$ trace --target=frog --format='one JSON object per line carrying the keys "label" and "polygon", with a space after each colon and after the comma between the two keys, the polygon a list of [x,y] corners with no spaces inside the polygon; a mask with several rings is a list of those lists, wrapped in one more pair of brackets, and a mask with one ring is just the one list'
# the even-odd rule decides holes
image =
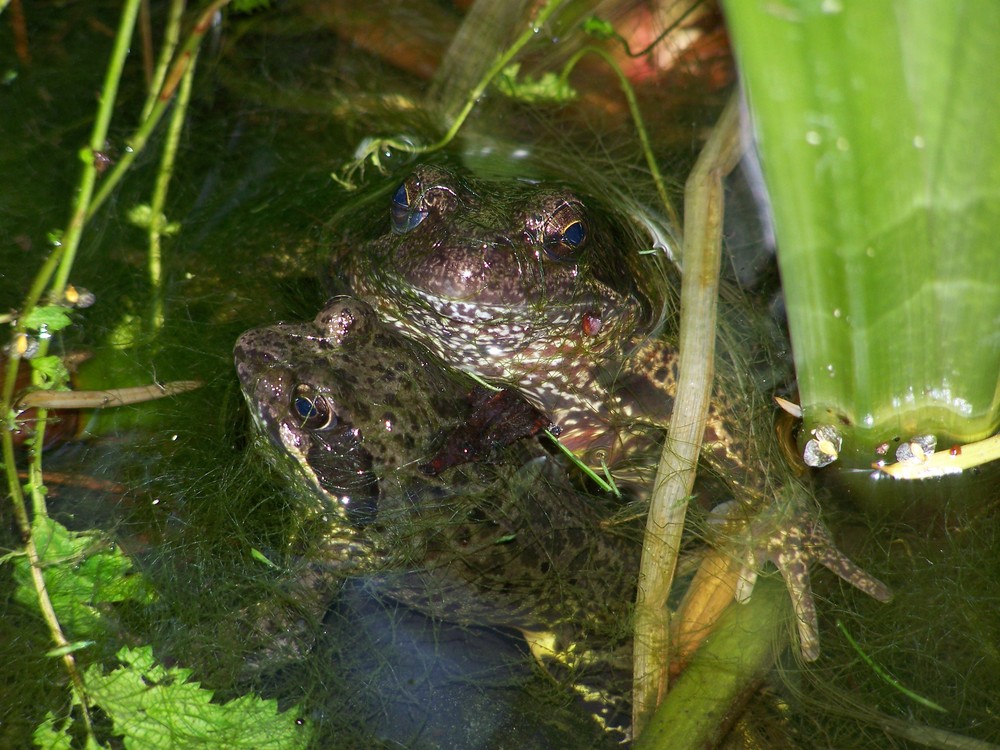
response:
{"label": "frog", "polygon": [[[517,388],[561,429],[560,441],[586,464],[611,468],[654,465],[672,410],[678,375],[678,353],[661,329],[666,289],[657,265],[640,260],[638,232],[604,212],[591,210],[590,201],[563,186],[532,181],[487,181],[444,165],[420,164],[393,191],[382,232],[350,252],[349,280],[352,290],[401,331],[421,342],[448,363],[488,380]],[[706,424],[700,461],[724,480],[735,500],[729,517],[745,530],[746,546],[737,597],[747,600],[759,569],[771,561],[785,578],[798,619],[800,648],[806,661],[819,657],[818,619],[810,588],[809,564],[817,561],[854,586],[881,601],[891,600],[891,590],[838,551],[815,509],[800,501],[807,493],[772,486],[770,437],[746,425],[747,399],[716,382]],[[635,485],[648,486],[649,474],[641,475]]]}
{"label": "frog", "polygon": [[[536,652],[585,654],[611,641],[628,611],[619,594],[635,587],[640,550],[639,535],[606,525],[608,510],[602,498],[586,496],[570,482],[563,463],[534,435],[537,424],[524,430],[505,405],[496,412],[497,394],[478,388],[468,377],[444,365],[428,350],[379,318],[369,304],[347,297],[336,297],[309,323],[282,323],[246,331],[233,349],[237,374],[252,416],[273,456],[291,466],[298,483],[308,487],[327,528],[310,561],[326,570],[325,584],[340,574],[371,573],[379,593],[429,615],[460,625],[495,626],[520,630]],[[481,440],[463,459],[453,457],[455,430],[473,423],[480,435],[495,435],[494,422],[517,421],[511,436]]]}

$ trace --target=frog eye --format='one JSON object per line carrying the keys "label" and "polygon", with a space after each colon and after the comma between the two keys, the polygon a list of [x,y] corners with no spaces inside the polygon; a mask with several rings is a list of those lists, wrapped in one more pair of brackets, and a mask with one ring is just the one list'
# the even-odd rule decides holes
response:
{"label": "frog eye", "polygon": [[544,249],[550,258],[557,261],[572,261],[576,252],[585,242],[587,235],[586,228],[582,220],[574,220],[563,228],[549,235],[544,242]]}
{"label": "frog eye", "polygon": [[296,388],[291,404],[293,412],[301,419],[301,426],[307,429],[317,431],[327,430],[337,426],[338,420],[336,412],[327,397],[322,394],[313,393],[311,388],[303,385]]}
{"label": "frog eye", "polygon": [[587,219],[584,208],[578,199],[571,197],[565,198],[558,197],[545,202],[543,211],[529,222],[537,227],[535,236],[540,238],[546,254],[550,259],[561,262],[574,261],[576,253],[585,245],[588,235]]}
{"label": "frog eye", "polygon": [[397,234],[405,234],[417,227],[428,215],[428,210],[419,203],[415,205],[410,193],[408,183],[403,182],[396,191],[392,200],[391,210],[392,228]]}
{"label": "frog eye", "polygon": [[582,245],[586,238],[587,234],[586,228],[584,224],[581,220],[576,220],[567,225],[560,233],[559,238],[562,244],[570,248],[575,249]]}

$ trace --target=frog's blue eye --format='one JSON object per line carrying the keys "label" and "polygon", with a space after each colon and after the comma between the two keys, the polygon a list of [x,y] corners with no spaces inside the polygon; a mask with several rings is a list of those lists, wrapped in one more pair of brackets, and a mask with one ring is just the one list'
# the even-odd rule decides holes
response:
{"label": "frog's blue eye", "polygon": [[560,237],[562,243],[574,249],[582,245],[587,235],[586,228],[582,221],[576,220],[562,230]]}
{"label": "frog's blue eye", "polygon": [[301,396],[294,399],[294,407],[297,414],[304,419],[309,419],[318,415],[318,411],[312,401],[305,397]]}
{"label": "frog's blue eye", "polygon": [[295,414],[300,418],[302,427],[311,430],[325,430],[337,426],[338,421],[336,412],[325,396],[319,394],[313,397],[304,393],[310,389],[306,386],[300,386],[292,400],[292,408]]}
{"label": "frog's blue eye", "polygon": [[391,208],[392,229],[399,234],[405,234],[417,227],[428,215],[428,211],[414,206],[411,202],[407,184],[403,182],[393,196]]}
{"label": "frog's blue eye", "polygon": [[571,263],[575,261],[574,253],[585,243],[587,235],[586,227],[583,221],[575,219],[560,230],[550,233],[544,241],[544,246],[547,256],[555,261]]}

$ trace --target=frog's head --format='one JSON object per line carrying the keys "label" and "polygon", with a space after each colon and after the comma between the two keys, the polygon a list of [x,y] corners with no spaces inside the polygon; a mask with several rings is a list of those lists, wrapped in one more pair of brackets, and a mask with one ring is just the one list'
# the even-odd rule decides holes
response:
{"label": "frog's head", "polygon": [[257,423],[279,450],[291,457],[312,485],[356,523],[370,519],[385,484],[402,463],[427,458],[420,451],[442,427],[442,415],[454,409],[453,389],[435,380],[440,370],[427,367],[427,355],[415,345],[379,322],[369,305],[347,297],[332,300],[311,323],[276,325],[244,332],[235,345],[235,362],[242,389]]}
{"label": "frog's head", "polygon": [[450,360],[485,375],[502,374],[490,363],[503,358],[517,358],[522,368],[548,367],[572,349],[600,350],[627,337],[648,313],[625,255],[633,251],[613,225],[591,213],[578,196],[568,190],[523,182],[493,182],[476,180],[436,166],[418,167],[395,191],[388,212],[388,232],[357,252],[352,284],[357,292],[399,326]]}

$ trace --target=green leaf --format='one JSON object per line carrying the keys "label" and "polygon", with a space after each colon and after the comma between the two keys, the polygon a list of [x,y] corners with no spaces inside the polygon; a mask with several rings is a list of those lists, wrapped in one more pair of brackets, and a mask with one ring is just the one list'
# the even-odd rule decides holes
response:
{"label": "green leaf", "polygon": [[[127,215],[128,221],[139,228],[148,230],[151,226],[153,219],[152,207],[148,204],[138,204],[131,209]],[[158,217],[160,234],[167,236],[174,235],[180,231],[181,225],[177,222],[168,222],[164,214],[161,212]]]}
{"label": "green leaf", "polygon": [[826,2],[819,0],[775,0],[767,3],[730,0],[723,5],[753,120],[762,169],[772,206],[778,253],[806,434],[826,423],[844,427],[842,459],[867,467],[876,459],[875,446],[895,438],[934,433],[940,442],[965,442],[991,435],[1000,425],[1000,267],[995,241],[1000,232],[1000,130],[995,126],[1000,90],[984,72],[1000,67],[1000,51],[994,31],[1000,23],[1000,3],[959,0],[895,0],[891,2]]}
{"label": "green leaf", "polygon": [[52,649],[46,652],[45,656],[56,658],[81,650],[95,644],[95,641],[87,640],[65,644],[67,645]]}
{"label": "green leaf", "polygon": [[601,40],[616,39],[618,35],[613,25],[609,22],[594,16],[585,20],[583,27],[584,32],[589,35]]}
{"label": "green leaf", "polygon": [[85,680],[90,696],[113,721],[113,735],[124,737],[125,748],[147,750],[228,747],[261,750],[286,750],[305,747],[310,737],[310,726],[300,718],[297,708],[279,713],[277,702],[249,695],[221,704],[212,702],[213,692],[189,680],[192,670],[181,668],[167,668],[155,661],[150,646],[133,649],[125,647],[116,654],[123,665],[107,674],[96,664],[87,670]]}
{"label": "green leaf", "polygon": [[280,569],[279,567],[256,548],[251,548],[251,554],[252,558],[271,568],[276,570]]}
{"label": "green leaf", "polygon": [[57,728],[55,715],[50,710],[42,722],[35,730],[33,734],[33,741],[35,745],[43,750],[72,750],[72,739],[68,732],[69,722],[65,722]]}
{"label": "green leaf", "polygon": [[142,322],[140,317],[130,314],[124,314],[121,320],[117,323],[108,337],[108,344],[114,347],[124,349],[131,348],[140,340],[142,332]]}
{"label": "green leaf", "polygon": [[[71,532],[48,517],[36,517],[33,522],[32,533],[42,566],[45,584],[60,622],[73,637],[83,639],[100,634],[104,629],[99,609],[101,605],[129,601],[148,604],[154,597],[145,579],[133,572],[131,560],[98,535]],[[30,564],[25,556],[14,559],[15,600],[28,607],[37,607],[37,595],[32,582]]]}
{"label": "green leaf", "polygon": [[50,386],[55,387],[65,386],[69,381],[69,373],[60,357],[53,355],[36,358],[29,360],[32,369],[42,375]]}
{"label": "green leaf", "polygon": [[63,307],[56,305],[47,305],[33,308],[28,314],[23,317],[22,322],[27,329],[40,331],[44,329],[49,332],[58,331],[70,325],[72,321],[67,310]]}
{"label": "green leaf", "polygon": [[496,89],[504,95],[522,102],[532,104],[548,103],[563,104],[573,100],[577,97],[577,93],[568,83],[552,72],[546,72],[540,77],[525,76],[522,80],[518,80],[520,68],[520,63],[512,63],[500,72],[494,82]]}

